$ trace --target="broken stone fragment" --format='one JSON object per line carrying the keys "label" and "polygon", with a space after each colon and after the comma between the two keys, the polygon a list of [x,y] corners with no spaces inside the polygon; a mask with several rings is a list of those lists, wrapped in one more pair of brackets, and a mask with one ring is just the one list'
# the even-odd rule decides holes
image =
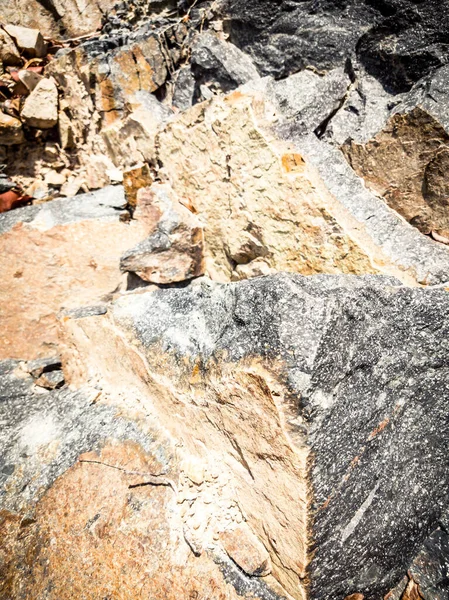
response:
{"label": "broken stone fragment", "polygon": [[60,110],[58,114],[58,125],[60,142],[63,149],[69,149],[75,147],[74,133],[72,125],[71,120],[67,114],[64,110]]}
{"label": "broken stone fragment", "polygon": [[241,524],[234,529],[225,531],[220,534],[220,539],[227,554],[245,573],[251,576],[263,577],[271,574],[271,560],[267,551],[263,545],[246,524]]}
{"label": "broken stone fragment", "polygon": [[435,232],[444,237],[449,237],[449,187],[447,176],[449,165],[449,135],[440,123],[430,114],[419,106],[407,113],[393,115],[382,131],[364,145],[350,141],[343,146],[343,151],[351,166],[370,188],[383,197],[390,206],[424,234]]}
{"label": "broken stone fragment", "polygon": [[245,54],[233,44],[221,40],[217,37],[209,33],[201,33],[196,39],[193,46],[192,55],[192,68],[196,78],[200,84],[206,83],[214,83],[220,87],[223,91],[230,91],[235,88],[250,81],[260,77],[258,72],[254,64],[249,56]]}
{"label": "broken stone fragment", "polygon": [[58,91],[55,83],[52,78],[45,78],[40,81],[35,88],[27,98],[21,113],[21,117],[28,126],[40,129],[49,129],[56,125],[58,121]]}
{"label": "broken stone fragment", "polygon": [[275,272],[275,270],[263,259],[259,258],[254,260],[247,264],[237,265],[231,277],[231,281],[237,281],[241,280],[250,279],[256,277],[266,276]]}
{"label": "broken stone fragment", "polygon": [[247,231],[243,231],[241,236],[230,240],[226,244],[226,250],[230,258],[239,265],[244,265],[249,263],[257,258],[267,256],[269,252],[262,240]]}
{"label": "broken stone fragment", "polygon": [[178,72],[174,81],[173,101],[172,102],[175,107],[182,111],[187,109],[193,105],[195,92],[196,82],[191,70],[190,67],[183,67]]}
{"label": "broken stone fragment", "polygon": [[24,84],[30,94],[34,89],[35,89],[39,82],[43,80],[43,76],[33,71],[25,69],[21,69],[23,70],[18,71],[18,77],[21,83]]}
{"label": "broken stone fragment", "polygon": [[60,369],[56,371],[46,372],[42,374],[39,378],[35,380],[35,385],[50,390],[58,389],[62,387],[65,382],[65,378],[63,373]]}
{"label": "broken stone fragment", "polygon": [[108,172],[114,169],[114,165],[109,157],[103,154],[92,154],[88,163],[86,166],[85,182],[89,190],[94,190],[103,188],[110,184],[111,182]]}
{"label": "broken stone fragment", "polygon": [[140,189],[137,194],[137,205],[136,218],[148,227],[150,234],[146,239],[125,253],[122,257],[120,263],[121,270],[135,273],[142,279],[151,283],[164,284],[179,282],[198,277],[205,272],[203,252],[204,239],[203,228],[197,217],[180,203],[170,186],[166,184],[155,184],[151,187]]}
{"label": "broken stone fragment", "polygon": [[28,58],[41,58],[45,57],[47,50],[47,45],[39,30],[20,26],[10,25],[5,25],[4,28],[9,35],[14,39],[17,45]]}
{"label": "broken stone fragment", "polygon": [[0,61],[6,66],[10,66],[20,65],[22,61],[18,50],[14,43],[13,39],[0,27]]}
{"label": "broken stone fragment", "polygon": [[20,120],[4,113],[0,111],[0,146],[8,146],[23,143],[25,140],[22,127],[22,124]]}
{"label": "broken stone fragment", "polygon": [[48,186],[49,185],[56,187],[60,187],[63,186],[66,181],[66,177],[63,173],[53,170],[51,170],[46,173],[45,178],[45,182]]}

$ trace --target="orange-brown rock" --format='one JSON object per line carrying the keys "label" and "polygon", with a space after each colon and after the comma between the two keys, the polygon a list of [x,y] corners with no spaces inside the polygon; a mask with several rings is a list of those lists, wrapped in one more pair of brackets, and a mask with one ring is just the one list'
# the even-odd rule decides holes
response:
{"label": "orange-brown rock", "polygon": [[384,198],[387,203],[408,221],[426,234],[434,231],[446,238],[449,234],[449,186],[447,182],[447,174],[449,166],[449,135],[437,120],[418,106],[409,113],[394,115],[383,130],[365,145],[351,142],[344,146],[343,150],[353,168],[365,181],[368,186]]}
{"label": "orange-brown rock", "polygon": [[420,592],[419,587],[413,579],[410,579],[409,583],[404,593],[401,598],[401,600],[423,600],[423,598]]}
{"label": "orange-brown rock", "polygon": [[265,576],[271,574],[271,560],[268,552],[255,535],[251,531],[247,525],[238,525],[235,529],[223,531],[220,535],[220,539],[229,557],[246,573],[251,576]]}
{"label": "orange-brown rock", "polygon": [[0,265],[0,319],[2,323],[2,337],[0,345],[0,358],[12,358],[31,359],[43,355],[57,344],[57,313],[63,309],[73,309],[86,305],[99,303],[120,285],[122,277],[119,267],[119,260],[123,252],[145,236],[145,229],[136,220],[129,224],[120,221],[120,205],[126,204],[121,189],[107,188],[96,195],[80,196],[76,199],[60,200],[43,205],[21,209],[3,214],[6,220],[0,224],[0,251],[3,258]]}
{"label": "orange-brown rock", "polygon": [[138,193],[141,188],[147,188],[151,186],[153,182],[153,178],[150,171],[148,164],[144,163],[140,163],[132,168],[124,171],[123,176],[123,181],[125,197],[129,206],[134,210],[137,208],[137,199]]}
{"label": "orange-brown rock", "polygon": [[182,538],[182,528],[179,515],[172,509],[176,506],[173,491],[170,487],[149,484],[147,473],[158,472],[157,458],[147,455],[136,444],[125,443],[107,446],[98,454],[82,455],[79,462],[58,479],[36,506],[32,518],[6,511],[0,513],[0,534],[2,541],[0,552],[0,598],[37,598],[45,594],[49,600],[68,600],[79,596],[91,600],[102,598],[173,600],[193,598],[200,600],[236,600],[239,596],[225,581],[218,567],[205,555],[196,558]]}

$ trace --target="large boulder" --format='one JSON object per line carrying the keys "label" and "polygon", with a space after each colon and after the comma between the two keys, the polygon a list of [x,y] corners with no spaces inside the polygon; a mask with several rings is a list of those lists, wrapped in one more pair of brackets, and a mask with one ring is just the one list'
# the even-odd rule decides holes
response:
{"label": "large boulder", "polygon": [[[190,480],[199,487],[184,522],[184,536],[195,555],[211,555],[220,565],[224,551],[247,573],[239,581],[261,579],[273,592],[259,597],[304,599],[306,581],[310,582],[310,599],[328,599],[400,597],[406,588],[418,587],[424,600],[446,597],[449,590],[442,574],[448,563],[446,523],[448,472],[445,457],[447,445],[447,401],[448,371],[445,359],[449,319],[449,298],[445,290],[408,289],[392,278],[277,275],[225,286],[205,282],[189,289],[166,290],[121,296],[106,315],[65,321],[75,358],[66,370],[73,382],[103,381],[104,389],[114,390],[120,406],[138,388],[146,399],[141,400],[182,451]],[[215,482],[229,481],[216,496],[207,483],[213,465],[219,465]],[[252,533],[243,533],[238,546],[230,533],[240,527],[239,511]],[[192,496],[178,488],[181,504]],[[270,564],[260,549],[260,543],[269,554]]]}

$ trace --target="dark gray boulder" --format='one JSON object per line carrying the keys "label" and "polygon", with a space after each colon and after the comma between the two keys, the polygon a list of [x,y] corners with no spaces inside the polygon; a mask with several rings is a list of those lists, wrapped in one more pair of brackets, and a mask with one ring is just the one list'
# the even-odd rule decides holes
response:
{"label": "dark gray boulder", "polygon": [[397,93],[409,90],[413,84],[434,69],[446,63],[448,59],[447,45],[449,37],[449,4],[435,0],[416,2],[412,0],[363,0],[311,0],[307,1],[287,0],[276,2],[269,0],[251,0],[243,3],[238,0],[228,0],[225,4],[230,21],[231,40],[238,46],[251,54],[262,73],[280,77],[285,77],[308,66],[326,70],[343,65],[348,57],[356,57],[369,73],[377,78],[391,91]]}

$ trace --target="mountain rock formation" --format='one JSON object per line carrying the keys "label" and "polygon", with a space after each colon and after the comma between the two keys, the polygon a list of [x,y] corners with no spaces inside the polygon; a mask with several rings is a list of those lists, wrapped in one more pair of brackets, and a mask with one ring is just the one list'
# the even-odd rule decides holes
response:
{"label": "mountain rock formation", "polygon": [[94,1],[16,0],[0,8],[0,500],[0,600],[69,599],[240,600],[446,600],[449,596],[449,421],[449,91],[449,4],[432,0],[247,0],[98,0]]}

